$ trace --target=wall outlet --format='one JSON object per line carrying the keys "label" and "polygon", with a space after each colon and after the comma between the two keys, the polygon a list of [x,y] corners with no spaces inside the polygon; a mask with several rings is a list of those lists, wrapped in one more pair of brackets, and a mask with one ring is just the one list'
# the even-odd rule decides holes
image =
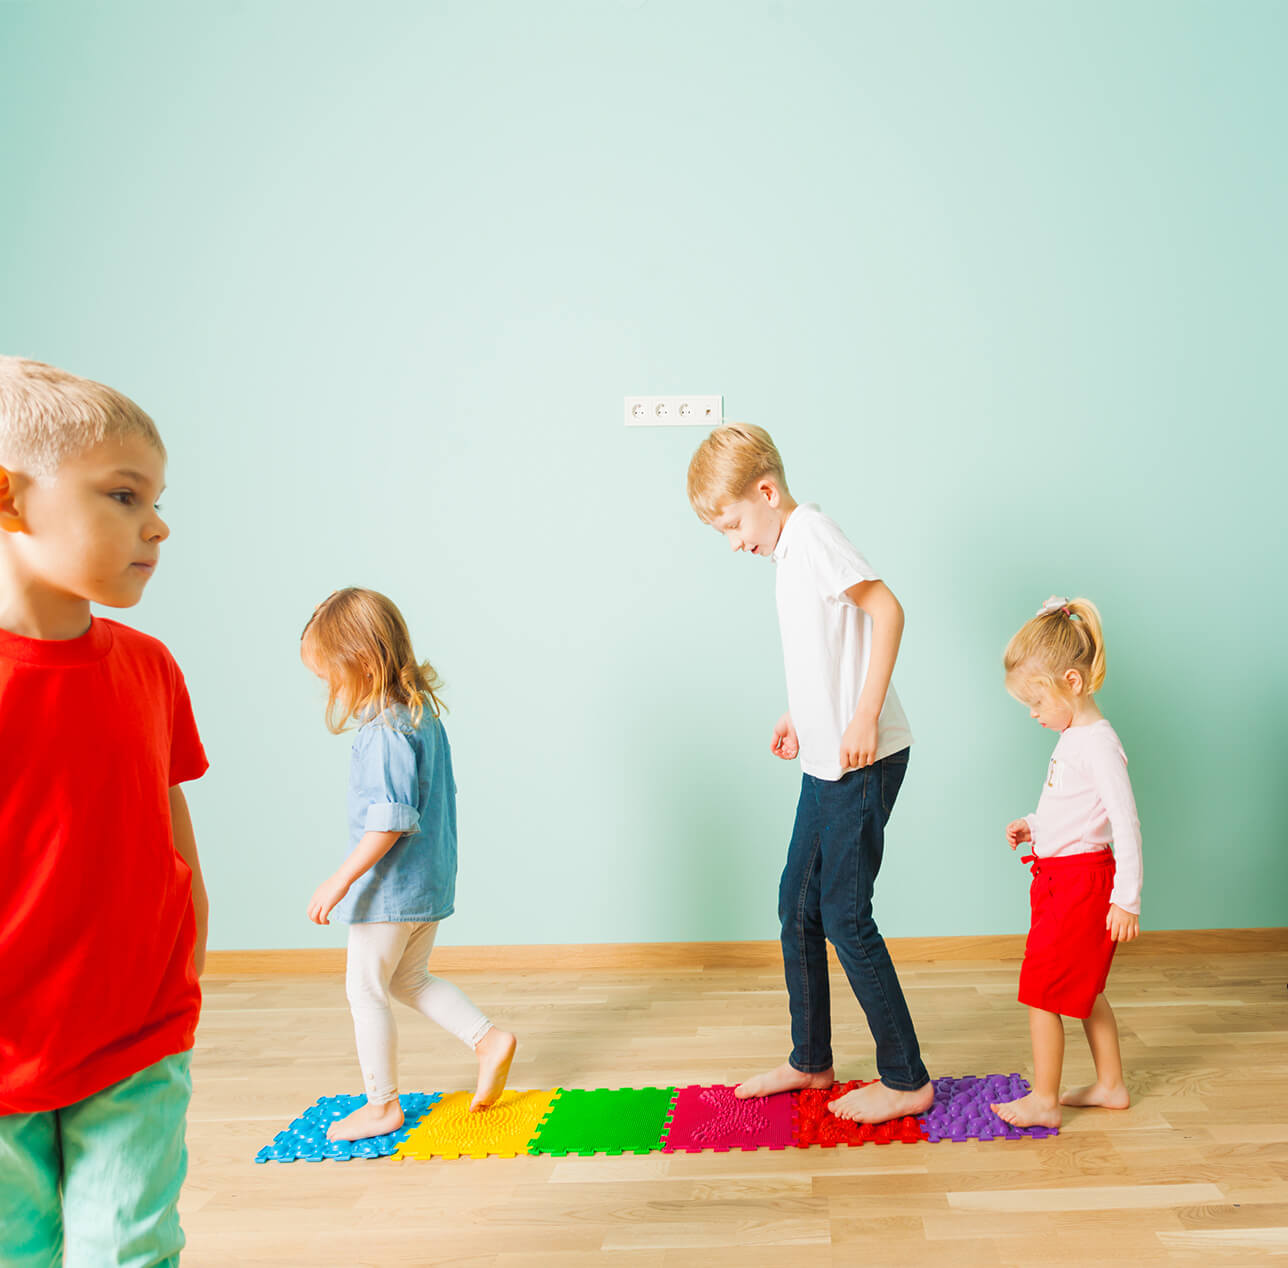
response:
{"label": "wall outlet", "polygon": [[630,426],[688,425],[714,427],[723,421],[722,395],[680,395],[676,396],[625,396],[625,423]]}

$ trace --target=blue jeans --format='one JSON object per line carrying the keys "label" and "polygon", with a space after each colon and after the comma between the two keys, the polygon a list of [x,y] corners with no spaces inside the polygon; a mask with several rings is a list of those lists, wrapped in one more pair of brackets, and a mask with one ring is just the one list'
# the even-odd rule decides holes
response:
{"label": "blue jeans", "polygon": [[790,1007],[793,1050],[788,1062],[799,1071],[816,1074],[832,1067],[830,1000],[826,943],[832,942],[876,1043],[876,1063],[881,1082],[895,1090],[918,1090],[928,1082],[915,1030],[890,957],[872,914],[873,887],[882,861],[884,831],[908,766],[908,748],[865,768],[851,771],[835,782],[804,775],[793,833],[780,885],[779,910],[784,967]]}

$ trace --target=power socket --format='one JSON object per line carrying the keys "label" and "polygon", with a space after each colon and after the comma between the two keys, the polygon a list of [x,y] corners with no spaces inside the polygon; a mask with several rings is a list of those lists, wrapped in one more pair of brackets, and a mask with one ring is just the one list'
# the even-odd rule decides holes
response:
{"label": "power socket", "polygon": [[625,396],[625,423],[629,426],[654,426],[689,425],[714,427],[723,421],[723,398],[719,395],[683,395],[679,396]]}

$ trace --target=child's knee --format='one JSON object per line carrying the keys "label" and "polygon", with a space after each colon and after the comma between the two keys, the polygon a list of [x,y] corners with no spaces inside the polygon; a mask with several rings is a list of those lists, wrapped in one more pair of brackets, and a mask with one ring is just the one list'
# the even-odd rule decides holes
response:
{"label": "child's knee", "polygon": [[869,954],[875,947],[884,950],[884,943],[870,911],[864,913],[853,908],[839,909],[825,907],[822,914],[822,925],[826,939],[839,949],[849,951],[855,954]]}
{"label": "child's knee", "polygon": [[346,976],[345,983],[346,997],[351,1007],[355,1008],[370,1007],[387,1007],[389,1000],[389,988],[376,977],[362,973],[348,972]]}
{"label": "child's knee", "polygon": [[390,994],[399,1002],[410,1003],[422,993],[434,979],[423,968],[410,973],[396,975],[390,984]]}

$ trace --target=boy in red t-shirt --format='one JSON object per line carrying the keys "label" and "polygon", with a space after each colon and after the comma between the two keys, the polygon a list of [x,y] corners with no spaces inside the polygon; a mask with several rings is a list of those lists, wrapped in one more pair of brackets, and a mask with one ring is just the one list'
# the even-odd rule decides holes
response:
{"label": "boy in red t-shirt", "polygon": [[182,674],[163,644],[129,627],[91,615],[91,603],[123,609],[139,602],[168,531],[156,505],[164,480],[166,454],[154,422],[131,401],[111,389],[36,362],[0,357],[0,876],[0,1262],[8,1268],[62,1264],[178,1265],[183,1240],[176,1203],[186,1170],[185,1123],[190,1091],[189,1059],[200,1008],[198,977],[205,957],[207,901],[182,783],[202,776],[207,766]]}

